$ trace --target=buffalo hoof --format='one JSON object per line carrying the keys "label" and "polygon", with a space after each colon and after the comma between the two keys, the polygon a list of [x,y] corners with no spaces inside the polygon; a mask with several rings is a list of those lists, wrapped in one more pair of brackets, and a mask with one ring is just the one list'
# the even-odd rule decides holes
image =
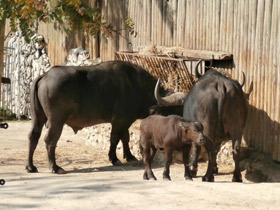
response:
{"label": "buffalo hoof", "polygon": [[155,176],[154,175],[150,175],[150,176],[145,172],[144,171],[143,180],[157,180]]}
{"label": "buffalo hoof", "polygon": [[151,180],[156,181],[157,179],[157,178],[153,176],[154,177],[148,177],[147,181],[148,180]]}
{"label": "buffalo hoof", "polygon": [[60,167],[56,167],[58,168],[52,169],[52,173],[57,174],[64,174],[67,172],[65,170]]}
{"label": "buffalo hoof", "polygon": [[191,170],[190,172],[192,176],[192,177],[196,177],[197,175],[197,170]]}
{"label": "buffalo hoof", "polygon": [[37,173],[38,171],[38,169],[34,166],[26,166],[25,169],[28,173]]}
{"label": "buffalo hoof", "polygon": [[198,171],[197,167],[191,166],[190,167],[190,172],[192,177],[196,177],[197,175],[197,171]]}
{"label": "buffalo hoof", "polygon": [[144,172],[143,179],[144,180],[149,180],[147,173]]}
{"label": "buffalo hoof", "polygon": [[138,161],[132,154],[131,156],[126,158],[126,161],[129,162]]}
{"label": "buffalo hoof", "polygon": [[242,177],[233,177],[232,182],[243,182]]}
{"label": "buffalo hoof", "polygon": [[185,180],[188,181],[193,181],[192,177],[186,176],[185,175]]}
{"label": "buffalo hoof", "polygon": [[157,180],[156,177],[149,178],[147,177],[143,177],[143,180],[152,180],[156,181]]}
{"label": "buffalo hoof", "polygon": [[123,165],[120,160],[117,159],[116,161],[112,161],[113,166],[122,166]]}
{"label": "buffalo hoof", "polygon": [[213,169],[213,173],[216,174],[218,174],[218,167],[214,167]]}
{"label": "buffalo hoof", "polygon": [[163,180],[170,181],[171,181],[171,180],[170,176],[163,176]]}
{"label": "buffalo hoof", "polygon": [[203,182],[214,182],[214,176],[209,176],[211,177],[204,176],[202,179]]}

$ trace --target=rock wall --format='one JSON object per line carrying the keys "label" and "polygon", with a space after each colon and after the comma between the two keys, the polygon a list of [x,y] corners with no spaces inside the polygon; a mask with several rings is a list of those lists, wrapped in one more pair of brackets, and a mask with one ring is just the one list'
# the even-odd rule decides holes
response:
{"label": "rock wall", "polygon": [[16,32],[11,36],[7,46],[5,48],[5,59],[3,75],[11,79],[11,85],[7,85],[3,86],[2,91],[1,103],[0,106],[5,107],[9,109],[16,114],[18,118],[30,116],[29,111],[30,99],[29,101],[30,88],[33,81],[36,77],[42,74],[47,71],[50,66],[49,57],[48,59],[46,48],[46,44],[43,36],[35,35],[31,38],[31,42],[27,43],[24,39],[20,34],[21,33]]}

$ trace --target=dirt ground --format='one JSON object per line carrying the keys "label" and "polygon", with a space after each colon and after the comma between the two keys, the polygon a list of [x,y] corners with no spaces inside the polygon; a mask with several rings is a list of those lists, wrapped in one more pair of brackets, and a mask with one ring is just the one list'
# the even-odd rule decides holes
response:
{"label": "dirt ground", "polygon": [[107,156],[108,152],[85,144],[86,135],[82,133],[75,135],[70,128],[65,127],[57,148],[57,164],[65,169],[67,173],[63,175],[51,174],[48,168],[46,152],[44,143],[41,139],[35,153],[34,162],[40,173],[30,174],[26,173],[24,169],[27,157],[27,136],[30,126],[30,122],[26,122],[9,122],[9,129],[0,129],[0,179],[5,179],[5,185],[0,185],[0,209],[73,209],[136,209],[225,209],[230,210],[239,209],[279,209],[280,203],[280,188],[279,167],[275,168],[273,163],[261,162],[259,157],[255,157],[249,168],[255,165],[267,169],[271,176],[266,182],[256,182],[253,169],[242,171],[243,183],[231,183],[233,168],[226,165],[219,167],[219,174],[215,176],[215,183],[206,183],[201,181],[201,176],[205,173],[206,167],[205,162],[199,165],[198,177],[191,181],[185,181],[183,175],[183,165],[175,164],[171,166],[171,175],[172,181],[162,181],[163,166],[159,165],[154,166],[154,172],[159,181],[142,181],[143,169],[141,161],[134,163],[127,163],[121,159],[122,151],[118,151],[118,156],[123,162],[123,166],[116,167],[111,165]]}

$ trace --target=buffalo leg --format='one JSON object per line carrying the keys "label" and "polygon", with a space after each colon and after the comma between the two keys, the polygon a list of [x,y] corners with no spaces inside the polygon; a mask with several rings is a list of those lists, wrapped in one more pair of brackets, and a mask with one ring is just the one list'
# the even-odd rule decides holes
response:
{"label": "buffalo leg", "polygon": [[46,134],[45,139],[46,147],[48,155],[49,163],[49,167],[53,174],[54,173],[61,174],[65,173],[64,169],[60,168],[62,167],[57,166],[55,156],[55,152],[57,144],[58,141],[61,135],[63,127],[63,123],[57,124],[59,123],[50,123],[49,128]]}
{"label": "buffalo leg", "polygon": [[198,169],[198,160],[201,150],[201,146],[197,145],[194,143],[193,142],[191,151],[190,164],[190,168],[192,177],[196,177]]}
{"label": "buffalo leg", "polygon": [[114,130],[114,128],[112,125],[112,129],[110,139],[110,147],[109,152],[108,156],[109,154],[109,159],[113,165],[120,165],[121,163],[117,157],[116,154],[116,150],[120,137],[119,139],[119,135],[116,134]]}
{"label": "buffalo leg", "polygon": [[[137,160],[131,153],[129,147],[129,133],[128,128],[130,127],[131,123],[126,123],[124,124],[120,119],[116,119],[111,123],[112,125],[112,129],[110,138],[110,142],[109,159],[112,163],[114,165],[120,165],[121,163],[117,157],[116,153],[116,149],[120,139],[122,139],[121,140],[123,144],[123,148],[124,154],[123,153],[124,159],[125,157],[127,161]],[[128,121],[126,120],[122,120],[126,122]]]}
{"label": "buffalo leg", "polygon": [[218,155],[221,145],[221,143],[216,143],[215,148],[215,159],[212,161],[214,161],[213,166],[213,172],[214,174],[218,174],[217,158],[217,153]]}
{"label": "buffalo leg", "polygon": [[212,140],[207,139],[205,145],[206,150],[208,155],[208,165],[207,170],[205,175],[203,176],[202,181],[213,182],[214,182],[213,169],[215,158],[216,158],[215,153],[215,147],[214,142],[210,141]]}
{"label": "buffalo leg", "polygon": [[32,121],[32,127],[30,132],[28,136],[29,140],[29,144],[28,159],[26,167],[26,171],[30,173],[37,172],[38,172],[37,168],[33,165],[33,158],[34,152],[37,146],[39,139],[40,138],[43,126],[46,121],[46,119],[45,118],[39,119],[36,118],[36,119]]}
{"label": "buffalo leg", "polygon": [[240,145],[240,141],[238,140],[234,140],[232,141],[233,153],[233,157],[235,164],[235,168],[232,181],[235,182],[242,182],[242,176],[240,171],[239,162],[240,161],[239,158]]}
{"label": "buffalo leg", "polygon": [[131,153],[129,146],[129,142],[130,138],[128,129],[126,129],[123,134],[121,138],[121,139],[123,146],[123,158],[127,160],[128,162],[133,161],[137,161],[137,160]]}
{"label": "buffalo leg", "polygon": [[186,146],[182,151],[183,161],[185,169],[185,173],[184,176],[186,180],[192,180],[192,177],[189,166],[189,154],[191,149],[191,145],[186,145]]}
{"label": "buffalo leg", "polygon": [[144,170],[143,179],[145,180],[154,179],[152,180],[157,180],[151,168],[151,165],[154,155],[153,149],[146,145],[145,145],[141,148],[141,152],[145,169]]}
{"label": "buffalo leg", "polygon": [[172,162],[172,152],[174,152],[169,149],[165,149],[165,167],[163,173],[163,179],[166,180],[171,180],[170,175],[170,166]]}

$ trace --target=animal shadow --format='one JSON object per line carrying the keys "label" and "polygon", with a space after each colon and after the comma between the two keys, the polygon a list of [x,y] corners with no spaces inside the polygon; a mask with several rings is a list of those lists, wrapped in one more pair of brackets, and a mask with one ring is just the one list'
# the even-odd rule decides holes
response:
{"label": "animal shadow", "polygon": [[257,108],[249,104],[248,115],[246,125],[243,134],[245,142],[250,147],[255,149],[250,153],[249,161],[248,159],[247,163],[246,172],[246,177],[249,181],[256,182],[280,182],[280,176],[277,175],[280,174],[280,166],[279,162],[274,161],[280,158],[280,153],[278,145],[278,142],[280,138],[280,123],[271,119],[265,111]]}

